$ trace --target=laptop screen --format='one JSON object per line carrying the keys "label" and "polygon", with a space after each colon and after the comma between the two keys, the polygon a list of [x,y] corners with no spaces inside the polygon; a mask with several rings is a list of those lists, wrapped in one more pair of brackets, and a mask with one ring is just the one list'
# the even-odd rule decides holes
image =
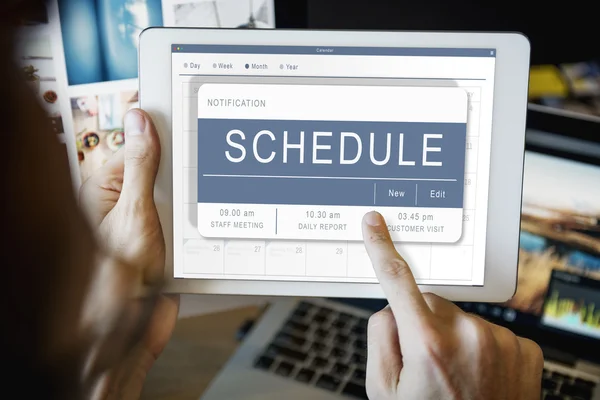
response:
{"label": "laptop screen", "polygon": [[600,339],[600,280],[592,279],[554,269],[547,292],[546,300],[543,308],[541,321],[543,325]]}
{"label": "laptop screen", "polygon": [[600,166],[578,160],[572,153],[568,159],[543,150],[535,151],[527,150],[525,158],[524,180],[519,262],[519,274],[517,290],[512,300],[503,305],[509,308],[502,311],[504,319],[518,318],[520,313],[534,317],[537,323],[544,327],[567,331],[581,335],[600,338],[600,184]]}

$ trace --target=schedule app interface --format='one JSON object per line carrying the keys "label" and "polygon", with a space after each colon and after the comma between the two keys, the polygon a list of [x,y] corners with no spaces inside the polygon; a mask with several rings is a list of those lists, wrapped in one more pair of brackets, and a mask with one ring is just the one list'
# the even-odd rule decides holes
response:
{"label": "schedule app interface", "polygon": [[172,53],[173,79],[173,146],[175,278],[356,282],[375,283],[376,278],[362,242],[361,219],[366,212],[377,209],[385,218],[396,246],[409,263],[419,284],[483,285],[495,51],[491,49],[374,48],[286,46],[174,45]]}

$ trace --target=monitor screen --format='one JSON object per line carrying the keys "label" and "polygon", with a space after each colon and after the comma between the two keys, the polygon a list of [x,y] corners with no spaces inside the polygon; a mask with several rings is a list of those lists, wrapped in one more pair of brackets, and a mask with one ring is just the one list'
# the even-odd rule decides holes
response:
{"label": "monitor screen", "polygon": [[600,339],[600,281],[595,279],[559,270],[553,270],[542,314],[541,322],[544,326],[572,332]]}
{"label": "monitor screen", "polygon": [[[578,284],[582,280],[573,279],[565,284],[565,274],[553,274],[553,271],[563,271],[575,276],[584,276],[596,281],[600,279],[600,187],[600,167],[598,166],[560,157],[528,151],[525,160],[521,234],[520,241],[519,275],[517,291],[514,297],[507,305],[516,310],[541,317],[541,324],[557,325],[550,312],[553,308],[547,304],[556,301],[554,296],[562,290],[568,291],[567,287],[580,286],[581,296],[585,298],[583,284]],[[587,292],[597,290],[597,285],[587,284]],[[561,323],[564,329],[577,329]],[[587,329],[578,333],[591,334]],[[600,327],[595,327],[596,334],[600,333]]]}
{"label": "monitor screen", "polygon": [[[476,303],[458,303],[465,309],[516,325],[528,325],[595,338],[600,337],[599,311],[596,307],[600,298],[600,185],[600,167],[581,155],[582,151],[564,152],[564,148],[559,154],[548,147],[531,146],[536,150],[527,150],[525,156],[524,180],[517,291],[509,302],[499,305]],[[590,155],[596,150],[596,163],[600,153],[598,144],[583,144]],[[540,142],[548,144],[550,138],[545,133],[530,131],[528,137],[541,134]]]}
{"label": "monitor screen", "polygon": [[600,279],[600,208],[600,167],[554,156],[527,151],[525,159],[525,165],[520,246],[519,277],[517,292],[509,304],[517,310],[541,316],[545,297],[553,270],[563,270]]}

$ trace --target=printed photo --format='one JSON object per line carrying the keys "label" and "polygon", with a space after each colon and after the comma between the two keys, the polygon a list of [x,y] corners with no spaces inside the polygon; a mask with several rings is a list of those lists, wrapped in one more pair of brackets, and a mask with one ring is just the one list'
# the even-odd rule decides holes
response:
{"label": "printed photo", "polygon": [[537,315],[541,314],[545,297],[553,270],[561,270],[598,280],[600,276],[600,202],[600,186],[595,182],[600,182],[600,167],[575,162],[532,153],[528,153],[526,158],[524,183],[518,284],[516,295],[507,305],[521,311]]}
{"label": "printed photo", "polygon": [[48,114],[51,120],[54,133],[64,133],[61,113],[60,112],[60,103],[61,99],[58,98],[58,86],[54,64],[54,59],[50,39],[48,36],[31,36],[21,38],[21,42],[18,46],[19,51],[18,58],[19,65],[26,80],[32,91],[36,94],[38,99]]}
{"label": "printed photo", "polygon": [[138,91],[127,91],[125,92],[72,98],[71,103],[81,178],[83,183],[96,170],[100,167],[117,151],[124,145],[125,139],[123,127],[123,119],[125,114],[129,109],[138,107]]}
{"label": "printed photo", "polygon": [[61,27],[68,80],[68,85],[77,85],[137,78],[138,72],[137,53],[139,33],[148,26],[162,26],[162,9],[160,0],[58,0]]}
{"label": "printed photo", "polygon": [[184,2],[173,5],[174,22],[174,26],[191,27],[226,28],[274,28],[274,7],[273,0],[196,0],[198,1]]}

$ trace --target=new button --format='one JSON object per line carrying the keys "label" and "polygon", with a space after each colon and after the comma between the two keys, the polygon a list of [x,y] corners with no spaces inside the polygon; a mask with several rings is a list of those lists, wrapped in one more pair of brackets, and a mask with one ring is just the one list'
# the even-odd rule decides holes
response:
{"label": "new button", "polygon": [[409,182],[377,182],[375,188],[374,205],[382,206],[403,207],[414,207],[416,204],[416,184],[411,181]]}

